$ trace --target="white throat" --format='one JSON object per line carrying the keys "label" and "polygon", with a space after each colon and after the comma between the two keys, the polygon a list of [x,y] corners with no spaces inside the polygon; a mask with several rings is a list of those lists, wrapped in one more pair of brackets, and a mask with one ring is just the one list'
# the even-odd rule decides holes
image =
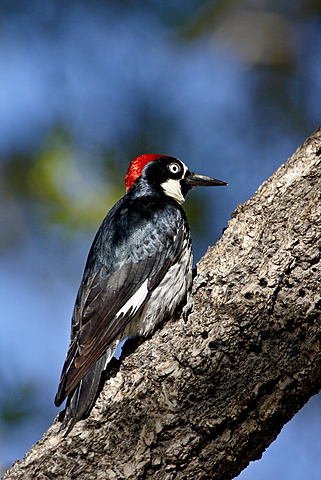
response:
{"label": "white throat", "polygon": [[179,203],[183,203],[185,200],[184,196],[182,194],[181,189],[180,180],[172,179],[170,179],[165,182],[161,184],[161,186],[164,190],[165,194],[173,198]]}
{"label": "white throat", "polygon": [[[165,194],[175,199],[180,204],[184,202],[185,198],[182,193],[181,188],[180,179],[168,179],[168,180],[161,184],[161,186],[164,190]],[[184,178],[186,173],[188,169],[186,165],[182,162],[181,163],[183,164],[184,172],[182,178]]]}

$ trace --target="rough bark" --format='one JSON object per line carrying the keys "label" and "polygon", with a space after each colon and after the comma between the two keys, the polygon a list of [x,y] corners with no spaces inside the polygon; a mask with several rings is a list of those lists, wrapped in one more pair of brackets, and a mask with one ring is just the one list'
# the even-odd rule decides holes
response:
{"label": "rough bark", "polygon": [[232,479],[252,460],[257,459],[278,434],[283,426],[321,386],[321,351],[320,346],[321,280],[321,128],[308,138],[302,147],[263,184],[249,201],[238,207],[222,237],[206,254],[199,264],[187,315],[167,322],[150,338],[124,359],[117,374],[108,380],[89,418],[78,423],[66,439],[59,432],[59,424],[55,423],[25,457],[6,473],[5,479],[50,479],[54,478],[109,479]]}

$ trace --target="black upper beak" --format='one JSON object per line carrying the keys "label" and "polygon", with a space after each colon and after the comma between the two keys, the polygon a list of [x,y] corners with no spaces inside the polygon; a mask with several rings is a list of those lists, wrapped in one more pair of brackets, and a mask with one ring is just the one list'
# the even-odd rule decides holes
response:
{"label": "black upper beak", "polygon": [[221,186],[228,185],[226,182],[213,178],[206,176],[194,174],[195,173],[191,172],[186,174],[185,179],[187,186],[191,188],[191,187],[198,186]]}

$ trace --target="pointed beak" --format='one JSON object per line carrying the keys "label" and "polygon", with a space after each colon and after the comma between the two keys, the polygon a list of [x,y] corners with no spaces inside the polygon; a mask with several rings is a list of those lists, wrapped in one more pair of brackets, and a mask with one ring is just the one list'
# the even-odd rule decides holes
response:
{"label": "pointed beak", "polygon": [[185,180],[188,187],[191,188],[197,186],[223,186],[228,185],[226,182],[213,178],[206,176],[194,174],[195,173],[191,172],[186,174]]}

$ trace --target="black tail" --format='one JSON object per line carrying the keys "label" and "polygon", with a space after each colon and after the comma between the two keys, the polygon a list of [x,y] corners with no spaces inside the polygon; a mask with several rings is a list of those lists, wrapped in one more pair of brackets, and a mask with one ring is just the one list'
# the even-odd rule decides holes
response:
{"label": "black tail", "polygon": [[79,383],[67,399],[67,403],[61,428],[61,430],[68,428],[64,434],[65,437],[72,429],[75,423],[89,415],[99,392],[99,388],[102,371],[106,368],[106,353],[96,362]]}

